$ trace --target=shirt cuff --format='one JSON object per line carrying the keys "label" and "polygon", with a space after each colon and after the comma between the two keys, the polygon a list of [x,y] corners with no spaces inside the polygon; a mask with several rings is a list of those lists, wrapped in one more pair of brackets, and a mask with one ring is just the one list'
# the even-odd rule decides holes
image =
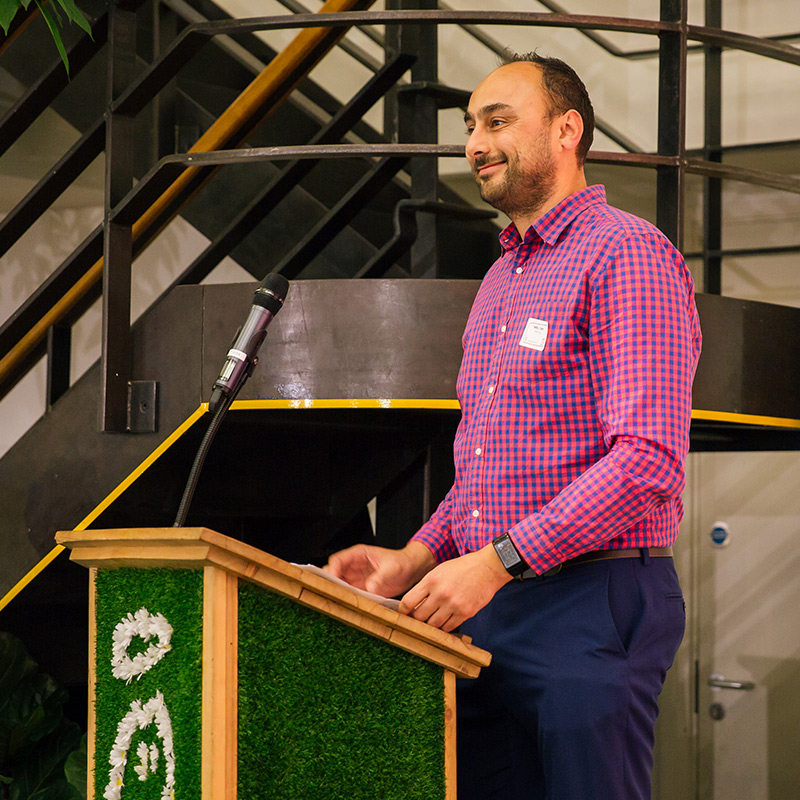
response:
{"label": "shirt cuff", "polygon": [[417,541],[425,545],[432,553],[437,564],[458,556],[458,552],[449,537],[422,528],[422,529],[413,536],[411,541]]}

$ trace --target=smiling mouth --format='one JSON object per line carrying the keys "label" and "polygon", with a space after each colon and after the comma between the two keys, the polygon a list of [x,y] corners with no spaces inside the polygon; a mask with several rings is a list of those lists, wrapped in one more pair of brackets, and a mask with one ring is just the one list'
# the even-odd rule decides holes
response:
{"label": "smiling mouth", "polygon": [[476,175],[481,176],[483,175],[485,170],[489,170],[495,167],[503,165],[506,161],[495,161],[489,163],[480,165],[475,168]]}

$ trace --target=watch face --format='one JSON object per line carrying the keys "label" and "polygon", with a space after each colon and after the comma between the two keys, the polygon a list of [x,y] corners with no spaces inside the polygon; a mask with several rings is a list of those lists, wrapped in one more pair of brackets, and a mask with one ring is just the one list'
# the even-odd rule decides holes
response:
{"label": "watch face", "polygon": [[505,538],[494,541],[495,548],[504,566],[507,569],[520,563],[521,559],[513,543],[508,538]]}

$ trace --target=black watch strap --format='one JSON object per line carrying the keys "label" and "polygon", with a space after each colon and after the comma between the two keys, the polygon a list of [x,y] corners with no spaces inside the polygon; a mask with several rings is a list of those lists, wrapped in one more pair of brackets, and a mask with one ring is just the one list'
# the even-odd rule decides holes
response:
{"label": "black watch strap", "polygon": [[506,533],[494,539],[492,543],[505,569],[512,577],[517,578],[521,576],[529,567],[519,553],[510,536]]}

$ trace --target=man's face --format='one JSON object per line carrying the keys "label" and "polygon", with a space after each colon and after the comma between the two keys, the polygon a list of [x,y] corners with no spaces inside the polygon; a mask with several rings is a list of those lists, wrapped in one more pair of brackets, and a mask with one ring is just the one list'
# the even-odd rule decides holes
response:
{"label": "man's face", "polygon": [[557,170],[553,147],[553,120],[549,120],[547,98],[541,82],[541,71],[536,65],[522,62],[509,64],[494,71],[479,85],[471,97],[465,120],[469,136],[466,148],[466,155],[484,200],[513,219],[526,216],[541,207],[554,191]]}

